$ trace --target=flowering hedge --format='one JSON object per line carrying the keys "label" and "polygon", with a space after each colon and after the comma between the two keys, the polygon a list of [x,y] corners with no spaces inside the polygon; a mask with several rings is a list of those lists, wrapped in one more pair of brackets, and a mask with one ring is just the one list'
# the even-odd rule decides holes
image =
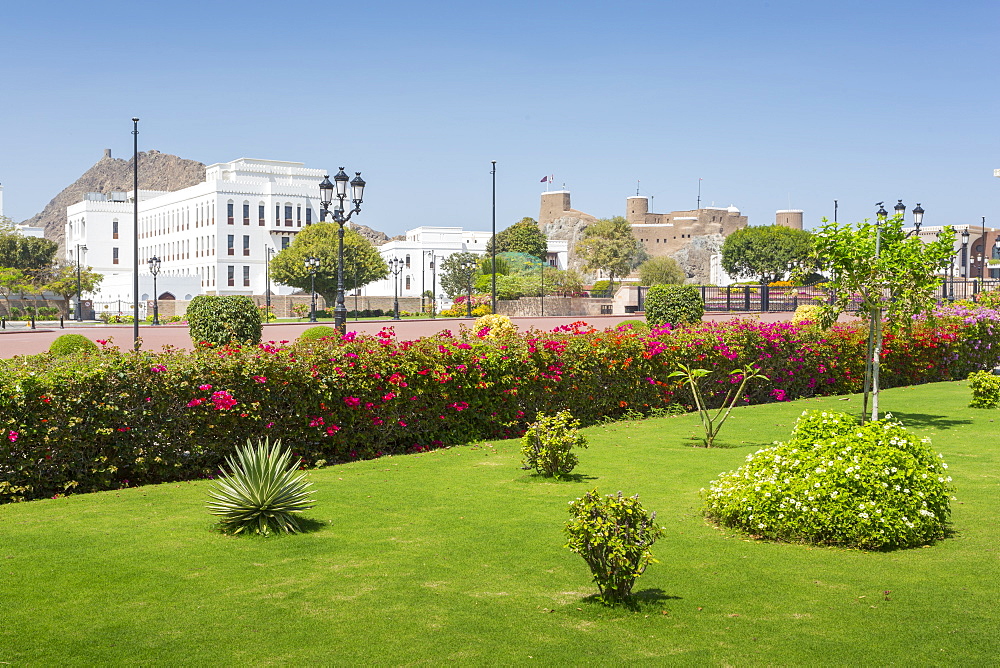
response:
{"label": "flowering hedge", "polygon": [[[719,386],[705,396],[724,394],[725,383],[740,381],[728,373],[739,364],[753,362],[772,382],[753,385],[742,401],[755,403],[860,390],[866,333],[855,326],[839,326],[825,333],[810,326],[734,321],[679,329],[597,331],[580,322],[548,332],[491,334],[487,329],[447,332],[415,341],[399,341],[389,329],[375,336],[349,335],[298,344],[272,342],[250,347],[133,353],[107,346],[97,355],[58,358],[46,355],[0,360],[0,502],[214,475],[224,457],[249,438],[278,437],[309,465],[426,449],[478,439],[519,436],[538,413],[570,409],[584,424],[630,411],[643,412],[687,399],[678,383],[666,380],[678,361],[712,370],[706,380]],[[911,334],[886,335],[882,377],[884,387],[961,378],[1000,362],[1000,332],[991,313],[941,313],[933,322],[917,323]]]}

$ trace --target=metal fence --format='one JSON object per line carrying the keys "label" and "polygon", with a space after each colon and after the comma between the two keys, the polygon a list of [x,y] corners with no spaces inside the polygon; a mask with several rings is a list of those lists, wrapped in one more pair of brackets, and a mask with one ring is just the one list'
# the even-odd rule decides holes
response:
{"label": "metal fence", "polygon": [[[831,292],[821,287],[801,286],[734,285],[725,287],[713,286],[694,286],[699,292],[704,303],[706,312],[794,312],[798,306],[832,302],[833,296]],[[940,297],[942,301],[967,300],[975,301],[980,292],[1000,290],[1000,280],[944,280],[941,286]],[[649,287],[638,287],[638,311],[645,311],[645,300]]]}

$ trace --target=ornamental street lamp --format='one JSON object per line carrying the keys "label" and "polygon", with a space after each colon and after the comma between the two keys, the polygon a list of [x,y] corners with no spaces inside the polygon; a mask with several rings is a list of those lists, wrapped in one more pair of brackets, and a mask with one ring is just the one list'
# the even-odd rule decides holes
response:
{"label": "ornamental street lamp", "polygon": [[969,266],[968,246],[971,234],[967,226],[962,233],[962,252],[961,259],[963,283],[963,296],[967,296],[967,284],[969,277]]}
{"label": "ornamental street lamp", "polygon": [[316,313],[316,303],[315,280],[316,273],[320,267],[320,259],[313,257],[309,257],[304,260],[304,264],[311,277],[311,299],[310,322],[317,322]]}
{"label": "ornamental street lamp", "polygon": [[331,183],[328,174],[319,185],[321,193],[321,207],[320,220],[325,222],[331,204],[336,195],[337,203],[332,212],[332,220],[339,225],[338,236],[337,300],[334,312],[335,326],[342,335],[346,333],[346,319],[347,312],[344,300],[344,284],[343,280],[344,258],[344,224],[350,220],[353,214],[360,213],[364,189],[366,184],[358,171],[354,179],[350,179],[352,209],[345,213],[344,203],[347,198],[348,177],[342,166]]}
{"label": "ornamental street lamp", "polygon": [[86,245],[76,243],[77,278],[77,300],[76,319],[79,323],[83,321],[81,282],[81,251],[85,252],[88,250]]}
{"label": "ornamental street lamp", "polygon": [[156,326],[160,325],[158,318],[158,305],[157,282],[157,276],[160,270],[160,259],[156,256],[148,259],[148,265],[150,273],[153,277],[153,295],[154,299],[153,318],[152,325]]}
{"label": "ornamental street lamp", "polygon": [[265,245],[265,268],[266,290],[265,298],[266,302],[265,307],[265,322],[270,322],[271,304],[271,287],[269,271],[269,263],[271,256],[275,253],[275,249],[269,245]]}
{"label": "ornamental street lamp", "polygon": [[472,318],[472,280],[473,272],[478,263],[471,261],[465,261],[461,266],[466,271],[467,285],[468,290],[467,295],[467,318]]}
{"label": "ornamental street lamp", "polygon": [[914,222],[915,232],[917,236],[919,236],[922,223],[923,219],[924,210],[922,208],[920,203],[917,203],[916,207],[912,211]]}
{"label": "ornamental street lamp", "polygon": [[434,255],[434,251],[427,251],[431,257],[430,267],[432,271],[431,309],[431,318],[436,320],[436,303],[437,299],[436,286],[436,261],[443,258]]}
{"label": "ornamental street lamp", "polygon": [[398,295],[399,276],[404,266],[405,262],[399,258],[392,258],[389,262],[389,269],[393,276],[394,290],[394,315],[392,320],[400,320],[399,312]]}
{"label": "ornamental street lamp", "polygon": [[133,173],[133,225],[133,336],[134,348],[137,352],[140,346],[139,327],[139,258],[138,201],[139,201],[138,188],[138,129],[139,118],[132,117],[134,128],[132,133],[134,138]]}

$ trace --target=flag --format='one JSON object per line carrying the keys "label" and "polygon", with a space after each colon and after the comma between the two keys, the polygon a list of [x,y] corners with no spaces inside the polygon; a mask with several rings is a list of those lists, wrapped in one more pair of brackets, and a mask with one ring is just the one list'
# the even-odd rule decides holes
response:
{"label": "flag", "polygon": [[549,181],[549,176],[547,175],[540,180],[541,183],[545,183]]}

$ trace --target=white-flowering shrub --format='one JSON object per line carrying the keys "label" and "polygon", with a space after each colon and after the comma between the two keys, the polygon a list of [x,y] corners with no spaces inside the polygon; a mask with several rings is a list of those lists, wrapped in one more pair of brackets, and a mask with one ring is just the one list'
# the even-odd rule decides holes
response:
{"label": "white-flowering shrub", "polygon": [[845,413],[807,411],[800,417],[789,441],[752,453],[738,470],[721,474],[704,493],[707,517],[719,523],[762,538],[877,549],[921,546],[944,536],[950,514],[951,480],[941,456],[933,454],[928,439],[921,440],[890,418],[860,425],[854,417]]}

